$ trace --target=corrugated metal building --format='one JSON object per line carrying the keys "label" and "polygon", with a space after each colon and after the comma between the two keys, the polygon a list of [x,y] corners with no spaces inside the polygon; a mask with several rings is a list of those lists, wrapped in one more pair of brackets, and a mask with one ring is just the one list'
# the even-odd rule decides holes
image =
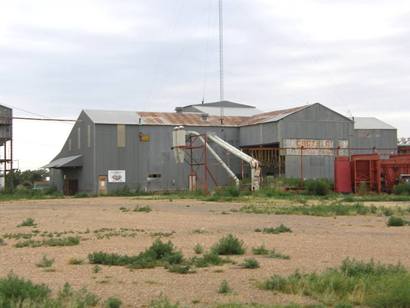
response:
{"label": "corrugated metal building", "polygon": [[[153,191],[162,190],[183,190],[188,188],[189,168],[187,164],[176,164],[172,150],[172,132],[174,127],[182,125],[200,133],[215,133],[226,141],[248,153],[266,153],[266,161],[264,175],[281,175],[289,177],[298,177],[302,175],[306,178],[333,178],[333,162],[336,151],[341,155],[348,155],[352,152],[349,148],[364,145],[369,153],[373,147],[393,150],[397,140],[397,133],[394,128],[378,120],[350,119],[318,103],[294,108],[262,113],[252,106],[223,101],[225,102],[194,105],[177,108],[175,113],[89,110],[82,111],[61,152],[46,167],[51,168],[51,181],[60,190],[64,190],[67,194],[81,191],[93,193],[118,190],[126,186],[131,189],[137,189]],[[210,171],[217,180],[218,185],[230,185],[230,179],[220,166],[210,159],[209,165]],[[223,150],[213,147],[236,174],[242,174],[241,161]],[[224,116],[221,124],[221,107]]]}

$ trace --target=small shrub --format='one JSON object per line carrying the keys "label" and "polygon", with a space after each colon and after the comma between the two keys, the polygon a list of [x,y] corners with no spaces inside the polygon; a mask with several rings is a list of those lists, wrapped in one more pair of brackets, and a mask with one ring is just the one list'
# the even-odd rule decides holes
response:
{"label": "small shrub", "polygon": [[218,291],[218,293],[223,294],[227,294],[232,292],[231,288],[229,286],[227,281],[225,280],[223,280],[220,285]]}
{"label": "small shrub", "polygon": [[219,255],[241,255],[245,253],[244,243],[233,235],[232,234],[228,234],[228,235],[220,239],[212,248],[212,252]]}
{"label": "small shrub", "polygon": [[259,263],[256,259],[252,258],[247,258],[249,259],[245,259],[243,263],[240,265],[244,268],[251,269],[259,268],[260,267]]}
{"label": "small shrub", "polygon": [[0,246],[4,246],[7,245],[3,238],[0,238]]}
{"label": "small shrub", "polygon": [[106,300],[105,305],[106,308],[120,308],[122,304],[122,301],[119,299],[115,297],[111,297]]}
{"label": "small shrub", "polygon": [[392,227],[397,227],[406,225],[408,223],[402,218],[394,216],[390,216],[387,222],[387,226]]}
{"label": "small shrub", "polygon": [[198,243],[194,246],[194,252],[197,254],[202,254],[204,251],[204,249],[202,245]]}
{"label": "small shrub", "polygon": [[38,267],[45,268],[49,268],[53,265],[55,260],[53,259],[48,259],[46,255],[43,255],[42,259],[35,265]]}
{"label": "small shrub", "polygon": [[397,195],[410,195],[410,182],[405,182],[407,183],[401,183],[396,185],[393,189],[393,193]]}
{"label": "small shrub", "polygon": [[143,212],[148,213],[152,211],[151,207],[147,205],[145,206],[139,206],[135,207],[133,211],[136,212]]}
{"label": "small shrub", "polygon": [[191,268],[191,265],[187,264],[174,264],[167,266],[167,268],[170,272],[175,273],[183,274],[194,273]]}
{"label": "small shrub", "polygon": [[70,258],[68,263],[71,265],[82,265],[84,263],[84,259],[72,257],[73,258]]}
{"label": "small shrub", "polygon": [[267,255],[269,254],[269,250],[264,247],[266,246],[262,245],[257,247],[252,248],[252,251],[254,255]]}
{"label": "small shrub", "polygon": [[129,208],[123,207],[121,207],[119,208],[121,212],[129,212]]}
{"label": "small shrub", "polygon": [[221,265],[227,262],[227,261],[223,259],[218,255],[212,252],[209,252],[200,257],[194,257],[191,259],[191,263],[195,266],[200,268],[205,267],[207,267],[211,265],[217,265],[215,266]]}
{"label": "small shrub", "polygon": [[72,246],[79,245],[80,241],[80,237],[76,236],[75,237],[71,236],[67,237],[57,238],[53,238],[43,241],[43,245],[46,246]]}
{"label": "small shrub", "polygon": [[329,194],[331,190],[331,183],[328,181],[324,179],[319,179],[317,180],[306,180],[304,183],[307,193],[311,195],[324,196]]}
{"label": "small shrub", "polygon": [[271,227],[260,229],[255,229],[255,232],[261,232],[269,234],[277,234],[289,232],[292,232],[292,230],[284,225],[282,223],[280,226],[276,227]]}
{"label": "small shrub", "polygon": [[290,258],[290,256],[286,255],[276,251],[273,249],[266,255],[270,258],[278,259],[289,260]]}
{"label": "small shrub", "polygon": [[32,218],[28,218],[24,220],[24,221],[17,225],[17,227],[34,227],[38,225],[35,224],[35,220]]}
{"label": "small shrub", "polygon": [[46,285],[42,284],[35,284],[28,280],[23,279],[18,277],[11,273],[6,277],[0,279],[0,307],[22,307],[24,302],[31,303],[40,303],[47,299],[51,291]]}
{"label": "small shrub", "polygon": [[97,265],[94,266],[92,270],[93,273],[99,273],[102,269],[102,267],[97,264]]}
{"label": "small shrub", "polygon": [[168,300],[170,299],[161,296],[161,297],[150,302],[149,308],[178,308],[180,307],[179,304],[173,304]]}

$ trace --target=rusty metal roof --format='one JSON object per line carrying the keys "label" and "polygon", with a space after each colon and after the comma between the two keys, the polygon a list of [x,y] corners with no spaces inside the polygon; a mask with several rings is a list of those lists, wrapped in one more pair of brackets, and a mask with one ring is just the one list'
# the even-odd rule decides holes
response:
{"label": "rusty metal roof", "polygon": [[306,106],[301,106],[288,109],[279,110],[268,112],[262,113],[249,117],[247,121],[241,124],[244,125],[252,125],[264,123],[269,122],[275,122],[289,115],[306,108],[311,105],[304,105]]}
{"label": "rusty metal roof", "polygon": [[[214,115],[205,116],[204,114],[191,112],[147,112],[125,111],[91,110],[83,110],[90,118],[94,122],[98,124],[126,124],[133,125],[137,124],[154,125],[175,125],[198,126],[222,126],[220,116]],[[263,113],[250,116],[223,116],[223,126],[237,126],[254,125],[262,123],[277,121],[291,114],[307,107],[308,105],[299,107]]]}
{"label": "rusty metal roof", "polygon": [[[138,114],[141,118],[143,124],[171,125],[179,125],[202,126],[221,126],[221,120],[219,116],[209,116],[205,117],[204,115],[197,113],[184,113],[150,112],[138,112]],[[250,117],[234,116],[223,116],[223,126],[239,126]]]}

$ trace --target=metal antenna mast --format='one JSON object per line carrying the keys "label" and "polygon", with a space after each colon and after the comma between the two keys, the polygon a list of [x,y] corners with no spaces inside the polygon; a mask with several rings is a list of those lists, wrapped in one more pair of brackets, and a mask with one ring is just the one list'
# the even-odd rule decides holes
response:
{"label": "metal antenna mast", "polygon": [[[223,58],[223,4],[223,0],[219,0],[219,54],[220,74],[220,101],[221,103],[224,99],[224,70],[223,65],[224,67]],[[220,118],[221,124],[223,124],[223,117],[224,113],[222,105],[221,107]]]}

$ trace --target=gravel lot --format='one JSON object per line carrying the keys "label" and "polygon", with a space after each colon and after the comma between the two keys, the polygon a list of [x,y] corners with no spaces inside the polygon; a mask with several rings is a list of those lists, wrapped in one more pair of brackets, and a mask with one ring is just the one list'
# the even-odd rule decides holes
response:
{"label": "gravel lot", "polygon": [[[0,247],[0,278],[11,272],[37,282],[47,283],[53,290],[58,290],[67,282],[76,288],[84,287],[105,299],[111,296],[119,297],[129,307],[145,307],[152,300],[162,295],[174,302],[197,307],[229,302],[277,304],[296,303],[311,303],[310,299],[299,296],[286,295],[260,290],[256,286],[257,282],[276,274],[289,274],[295,271],[319,271],[331,266],[337,266],[346,256],[368,261],[372,259],[386,263],[401,263],[410,269],[410,227],[388,228],[385,223],[385,217],[369,216],[337,217],[288,216],[253,214],[245,214],[236,211],[243,205],[232,203],[214,203],[189,200],[144,200],[132,198],[103,198],[45,200],[37,201],[16,201],[0,203],[0,237],[8,233],[29,233],[33,230],[53,232],[73,232],[66,235],[78,234],[81,238],[81,245],[69,247],[14,248],[17,240],[5,239],[7,245]],[[155,238],[154,233],[160,233],[173,234],[162,238],[171,241],[188,257],[194,255],[193,248],[197,242],[208,248],[226,233],[233,233],[245,242],[247,249],[246,255],[231,258],[239,263],[245,258],[252,256],[251,248],[263,244],[270,249],[274,248],[280,252],[290,256],[291,260],[281,260],[255,256],[262,266],[258,269],[243,269],[234,264],[198,269],[196,273],[184,275],[172,273],[163,268],[132,270],[122,267],[105,267],[98,273],[93,272],[93,266],[86,262],[82,265],[68,265],[69,258],[76,257],[86,260],[89,253],[96,251],[113,252],[123,254],[136,254],[150,246]],[[134,236],[97,239],[94,231],[102,228],[109,228],[117,231],[121,228],[136,229]],[[254,232],[254,228],[275,227],[282,223],[291,228],[294,232],[275,235]],[[54,272],[47,272],[35,265],[45,255],[55,259]],[[228,295],[218,294],[217,290],[222,280],[227,280],[234,292]],[[35,219],[37,227],[16,227],[27,217]],[[131,211],[137,205],[149,205],[153,210],[148,213]],[[120,207],[130,208],[128,212],[121,211]]]}

